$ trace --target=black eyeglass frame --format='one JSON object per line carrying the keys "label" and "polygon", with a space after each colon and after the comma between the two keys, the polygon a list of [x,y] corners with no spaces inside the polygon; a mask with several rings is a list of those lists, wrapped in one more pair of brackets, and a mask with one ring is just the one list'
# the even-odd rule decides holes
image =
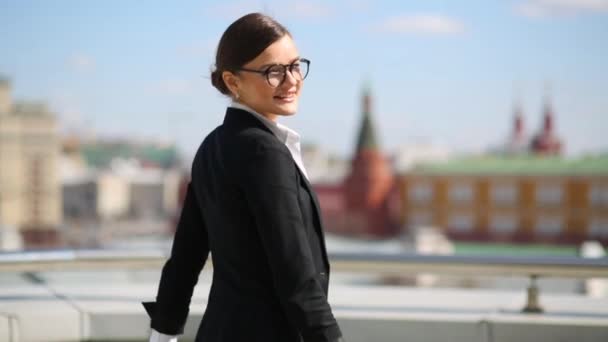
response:
{"label": "black eyeglass frame", "polygon": [[[266,67],[262,70],[258,70],[245,68],[235,68],[235,71],[244,71],[257,73],[263,75],[269,85],[274,88],[281,86],[284,82],[286,78],[288,68],[294,78],[299,79],[294,76],[293,69],[297,64],[304,63],[306,64],[306,74],[302,75],[301,81],[303,81],[307,76],[309,72],[310,68],[310,60],[305,58],[301,58],[289,64],[273,64]],[[275,67],[280,66],[282,67],[282,74],[283,76],[280,82],[275,86],[272,85],[270,81],[269,76],[271,68]]]}

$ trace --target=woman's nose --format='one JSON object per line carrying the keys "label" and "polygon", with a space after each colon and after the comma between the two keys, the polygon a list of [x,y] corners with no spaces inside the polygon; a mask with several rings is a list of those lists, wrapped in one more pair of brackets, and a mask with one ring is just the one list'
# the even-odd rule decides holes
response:
{"label": "woman's nose", "polygon": [[297,80],[289,69],[287,69],[286,72],[286,76],[285,83],[287,83],[289,85],[293,85],[297,84],[298,80]]}

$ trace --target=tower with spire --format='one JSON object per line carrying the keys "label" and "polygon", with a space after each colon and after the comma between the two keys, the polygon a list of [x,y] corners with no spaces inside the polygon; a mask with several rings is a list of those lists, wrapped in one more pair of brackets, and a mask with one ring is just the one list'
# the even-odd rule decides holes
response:
{"label": "tower with spire", "polygon": [[[390,222],[388,211],[388,202],[391,192],[395,187],[395,179],[389,163],[381,152],[372,117],[372,98],[369,84],[366,84],[363,90],[362,99],[362,115],[356,142],[356,148],[351,163],[351,172],[345,180],[343,193],[347,211],[358,219],[350,222],[356,233],[365,233],[373,235],[386,235],[392,233],[396,225]],[[365,232],[356,232],[362,228]]]}
{"label": "tower with spire", "polygon": [[540,130],[530,138],[525,129],[523,112],[519,95],[515,98],[513,106],[513,122],[511,131],[503,147],[502,144],[497,151],[502,154],[513,155],[517,155],[528,154],[540,156],[553,156],[560,155],[563,151],[563,142],[557,135],[555,131],[555,120],[548,84],[545,88],[544,103],[542,117],[542,124]]}
{"label": "tower with spire", "polygon": [[527,152],[528,144],[527,137],[525,131],[523,113],[522,108],[520,103],[517,99],[514,104],[513,111],[513,125],[512,130],[507,146],[507,152],[510,154],[519,154]]}
{"label": "tower with spire", "polygon": [[543,115],[543,122],[541,130],[532,139],[530,147],[532,153],[543,155],[559,155],[562,151],[562,142],[556,135],[554,128],[554,114],[552,109],[548,86],[545,95]]}

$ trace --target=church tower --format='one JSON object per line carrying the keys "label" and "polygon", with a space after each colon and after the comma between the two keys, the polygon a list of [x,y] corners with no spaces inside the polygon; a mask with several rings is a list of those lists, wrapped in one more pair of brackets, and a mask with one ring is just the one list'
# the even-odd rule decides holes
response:
{"label": "church tower", "polygon": [[531,147],[532,152],[539,155],[559,155],[562,151],[562,142],[556,134],[554,126],[554,120],[555,120],[548,89],[545,96],[542,128],[532,140]]}
{"label": "church tower", "polygon": [[524,124],[524,120],[522,108],[520,102],[516,101],[513,107],[513,122],[512,131],[510,135],[509,139],[507,143],[506,152],[510,154],[522,154],[527,152],[528,146],[528,139],[526,135]]}
{"label": "church tower", "polygon": [[348,224],[352,226],[352,231],[356,233],[368,233],[374,235],[384,235],[389,230],[394,229],[388,219],[387,206],[387,199],[394,186],[394,177],[389,163],[380,150],[372,115],[372,98],[369,86],[365,86],[362,96],[362,115],[356,143],[356,147],[351,163],[351,172],[346,179],[344,185],[345,202],[350,218]]}

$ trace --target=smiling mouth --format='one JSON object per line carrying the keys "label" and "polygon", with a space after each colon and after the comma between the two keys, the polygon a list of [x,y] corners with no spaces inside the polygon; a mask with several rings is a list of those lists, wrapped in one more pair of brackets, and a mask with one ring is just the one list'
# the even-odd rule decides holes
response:
{"label": "smiling mouth", "polygon": [[290,93],[292,94],[287,94],[277,95],[272,98],[277,99],[281,101],[290,102],[295,100],[296,98],[296,94],[294,93]]}

